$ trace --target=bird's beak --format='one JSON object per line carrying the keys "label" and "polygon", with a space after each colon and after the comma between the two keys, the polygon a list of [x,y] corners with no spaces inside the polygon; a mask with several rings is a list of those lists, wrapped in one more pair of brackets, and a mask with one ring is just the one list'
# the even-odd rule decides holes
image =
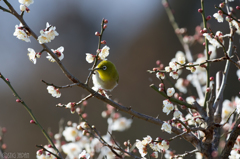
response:
{"label": "bird's beak", "polygon": [[100,70],[102,68],[93,68],[95,69],[90,68],[89,70],[91,71]]}

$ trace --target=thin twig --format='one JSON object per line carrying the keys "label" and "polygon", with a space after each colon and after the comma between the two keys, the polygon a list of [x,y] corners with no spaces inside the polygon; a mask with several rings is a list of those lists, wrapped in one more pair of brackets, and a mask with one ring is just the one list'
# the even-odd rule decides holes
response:
{"label": "thin twig", "polygon": [[2,79],[9,87],[13,93],[14,95],[17,99],[25,108],[28,112],[30,116],[31,116],[35,123],[41,130],[44,135],[48,141],[53,147],[57,152],[59,156],[58,159],[63,159],[60,153],[57,148],[56,148],[54,143],[49,136],[45,130],[38,121],[37,119],[32,112],[32,111],[27,105],[21,98],[17,93],[8,80],[6,80],[6,79],[0,72],[0,78],[2,78]]}
{"label": "thin twig", "polygon": [[36,145],[36,147],[37,147],[44,150],[45,151],[53,155],[58,159],[60,157],[58,156],[54,153],[45,148],[44,146],[40,145]]}
{"label": "thin twig", "polygon": [[49,86],[52,86],[56,88],[63,89],[63,88],[67,88],[71,87],[76,86],[79,84],[77,83],[70,84],[63,86],[59,86],[52,84],[54,83],[49,83],[43,80],[41,80],[42,82]]}
{"label": "thin twig", "polygon": [[89,82],[91,77],[94,72],[93,70],[97,65],[98,60],[98,56],[100,52],[99,51],[101,47],[101,42],[104,30],[105,30],[103,26],[104,26],[104,20],[105,20],[103,17],[101,24],[101,31],[99,37],[98,47],[96,56],[94,60],[94,63],[89,74],[85,83],[86,84],[88,85]]}
{"label": "thin twig", "polygon": [[184,154],[177,155],[173,156],[176,158],[180,157],[184,157],[188,155],[192,154],[199,151],[200,150],[194,149],[196,150],[189,151],[184,153]]}

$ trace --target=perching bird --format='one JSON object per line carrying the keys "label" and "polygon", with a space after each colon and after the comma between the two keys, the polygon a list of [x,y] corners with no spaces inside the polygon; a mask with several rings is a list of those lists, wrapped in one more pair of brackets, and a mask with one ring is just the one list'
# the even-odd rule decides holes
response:
{"label": "perching bird", "polygon": [[94,73],[92,77],[93,83],[95,88],[97,89],[101,89],[109,91],[111,91],[118,85],[119,77],[118,73],[115,66],[112,62],[105,60],[103,60],[98,64],[96,68],[92,69],[94,70]]}

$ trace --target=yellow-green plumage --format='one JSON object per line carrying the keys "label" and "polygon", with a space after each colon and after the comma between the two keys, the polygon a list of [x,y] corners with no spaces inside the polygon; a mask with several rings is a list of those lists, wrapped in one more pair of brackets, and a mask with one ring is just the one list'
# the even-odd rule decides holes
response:
{"label": "yellow-green plumage", "polygon": [[111,91],[111,90],[117,86],[119,80],[119,76],[115,66],[112,62],[105,60],[103,61],[101,61],[94,70],[95,70],[95,74],[93,76],[93,81],[94,87],[102,89]]}

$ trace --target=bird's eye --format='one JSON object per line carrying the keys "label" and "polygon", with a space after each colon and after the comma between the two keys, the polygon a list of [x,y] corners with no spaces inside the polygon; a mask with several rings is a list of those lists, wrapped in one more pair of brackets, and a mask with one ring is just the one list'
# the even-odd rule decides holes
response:
{"label": "bird's eye", "polygon": [[107,66],[103,66],[102,69],[105,70],[107,69]]}

